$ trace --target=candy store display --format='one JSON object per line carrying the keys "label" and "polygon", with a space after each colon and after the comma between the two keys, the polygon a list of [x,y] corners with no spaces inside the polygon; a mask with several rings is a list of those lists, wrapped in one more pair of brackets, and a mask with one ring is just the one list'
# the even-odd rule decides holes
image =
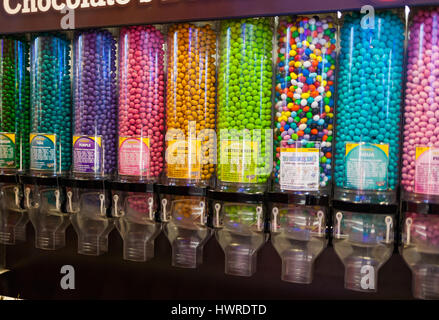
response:
{"label": "candy store display", "polygon": [[117,147],[116,143],[117,135],[116,127],[117,119],[116,62],[116,39],[109,30],[87,30],[77,32],[74,37],[73,44],[73,82],[74,92],[73,101],[74,111],[73,146],[73,174],[88,177],[100,177],[114,173],[116,169],[117,157],[116,153]]}
{"label": "candy store display", "polygon": [[417,208],[410,208],[405,212],[402,227],[402,244],[400,249],[402,256],[412,271],[412,290],[414,298],[423,299],[439,299],[439,216],[436,212],[432,213],[428,213],[421,209],[422,205]]}
{"label": "candy store display", "polygon": [[216,33],[210,23],[196,24],[185,23],[170,26],[168,33],[167,58],[167,83],[166,116],[167,132],[166,136],[167,152],[167,170],[166,174],[169,184],[180,184],[189,183],[197,185],[208,185],[215,168],[216,141],[215,136],[216,74]]}
{"label": "candy store display", "polygon": [[439,58],[439,46],[438,42],[439,20],[439,8],[414,8],[409,25],[409,35],[406,90],[404,118],[405,122],[403,131],[404,141],[402,153],[402,163],[401,184],[405,193],[404,198],[411,198],[428,199],[435,202],[439,201],[439,157]]}
{"label": "candy store display", "polygon": [[335,195],[336,199],[358,202],[392,203],[396,201],[396,188],[399,182],[398,171],[401,122],[402,79],[403,73],[405,24],[399,15],[400,11],[376,11],[373,28],[361,21],[364,16],[357,12],[347,13],[344,17],[340,32],[340,44],[339,69],[337,81],[338,98],[337,105],[335,163],[334,179],[336,188]]}
{"label": "candy store display", "polygon": [[307,206],[290,204],[276,203],[272,206],[271,217],[271,241],[274,247],[282,259],[282,273],[281,280],[294,283],[311,283],[313,279],[313,273],[314,261],[324,249],[327,243],[326,232],[326,219],[325,217],[326,207],[320,206]]}
{"label": "candy store display", "polygon": [[119,139],[118,143],[119,157],[118,169],[119,177],[126,180],[155,180],[164,169],[165,109],[165,101],[164,92],[165,88],[164,69],[164,37],[160,29],[150,25],[124,27],[120,30],[119,45]]}
{"label": "candy store display", "polygon": [[30,115],[30,98],[29,86],[30,80],[28,68],[29,66],[29,43],[22,37],[6,37],[0,37],[0,145],[0,172],[5,173],[13,173],[17,171],[26,171],[29,167],[29,151]]}
{"label": "candy store display", "polygon": [[309,192],[330,187],[332,174],[332,150],[334,126],[334,108],[336,53],[336,41],[337,27],[334,21],[334,16],[306,16],[280,17],[276,37],[277,49],[275,58],[276,63],[274,143],[275,152],[274,157],[274,174],[276,189]]}
{"label": "candy store display", "polygon": [[32,36],[31,47],[31,61],[30,65],[31,81],[31,122],[30,145],[30,167],[32,175],[57,175],[64,174],[70,170],[72,159],[71,147],[72,143],[71,87],[70,74],[70,41],[64,33],[43,33]]}
{"label": "candy store display", "polygon": [[218,73],[218,112],[217,116],[218,162],[217,176],[220,189],[232,191],[242,188],[250,192],[263,190],[266,182],[272,171],[272,78],[273,74],[272,68],[273,33],[272,20],[268,18],[251,18],[245,19],[221,21],[220,34],[220,57]]}
{"label": "candy store display", "polygon": [[333,245],[336,253],[345,266],[345,288],[351,290],[365,292],[376,292],[378,289],[378,272],[382,265],[389,259],[393,252],[394,248],[395,209],[390,209],[387,214],[383,212],[374,214],[371,209],[361,212],[346,211],[338,207],[334,208],[333,219]]}

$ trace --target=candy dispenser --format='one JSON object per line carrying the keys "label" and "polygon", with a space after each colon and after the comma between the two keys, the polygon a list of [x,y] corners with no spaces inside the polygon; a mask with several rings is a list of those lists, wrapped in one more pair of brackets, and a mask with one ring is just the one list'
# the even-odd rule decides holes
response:
{"label": "candy dispenser", "polygon": [[73,147],[73,165],[72,172],[75,177],[90,178],[101,178],[115,173],[117,160],[116,151],[117,94],[116,87],[116,39],[109,30],[101,29],[94,29],[90,30],[75,32],[73,43],[73,104],[74,108]]}
{"label": "candy dispenser", "polygon": [[222,248],[225,254],[225,273],[230,275],[250,277],[256,272],[257,256],[257,252],[264,244],[268,239],[268,235],[265,231],[265,218],[263,202],[263,194],[231,193],[213,191],[208,193],[213,210],[212,223],[215,228],[216,239]]}
{"label": "candy dispenser", "polygon": [[62,209],[70,215],[70,220],[78,236],[78,254],[97,256],[108,252],[108,235],[113,230],[114,224],[114,220],[111,216],[111,194],[108,181],[104,180],[84,180],[63,178],[60,183],[65,189],[64,191],[65,195]]}
{"label": "candy dispenser", "polygon": [[288,282],[308,284],[312,282],[314,261],[324,249],[328,243],[327,224],[327,218],[329,201],[329,197],[299,197],[292,194],[267,193],[266,199],[270,205],[271,215],[270,219],[271,241],[274,247],[282,259],[282,274],[281,279]]}
{"label": "candy dispenser", "polygon": [[0,168],[0,243],[9,244],[14,244],[19,241],[26,241],[26,225],[29,219],[22,202],[23,195],[22,188],[15,173],[24,173],[29,167],[29,139],[30,123],[29,84],[30,78],[28,69],[29,65],[29,44],[24,37],[1,36],[0,42]]}
{"label": "candy dispenser", "polygon": [[335,191],[334,197],[339,200],[355,202],[391,204],[396,202],[396,188],[398,184],[399,146],[401,126],[401,102],[404,54],[405,24],[400,10],[375,10],[374,18],[366,19],[358,12],[345,13],[340,31],[340,43],[339,68],[337,81],[338,95],[336,122],[335,169],[334,173]]}
{"label": "candy dispenser", "polygon": [[24,207],[27,209],[30,220],[35,230],[35,247],[40,249],[49,250],[54,250],[59,249],[65,246],[65,229],[70,225],[69,215],[64,208],[66,197],[64,189],[60,184],[58,179],[54,178],[25,176],[21,176],[20,181],[24,187]]}
{"label": "candy dispenser", "polygon": [[435,203],[434,205],[423,203],[419,203],[403,201],[403,215],[401,227],[402,231],[402,242],[400,247],[400,251],[402,256],[412,271],[412,290],[414,298],[423,299],[439,299],[439,215],[438,217],[439,208]]}
{"label": "candy dispenser", "polygon": [[156,181],[164,167],[164,137],[165,133],[164,80],[164,37],[159,26],[141,26],[123,27],[120,32],[119,45],[119,112],[118,117],[119,125],[118,174],[121,181]]}
{"label": "candy dispenser", "polygon": [[124,183],[112,182],[111,187],[113,198],[112,215],[117,218],[115,222],[117,228],[123,239],[124,243],[123,256],[125,260],[136,261],[146,261],[154,257],[154,241],[160,232],[161,228],[160,223],[156,222],[156,214],[158,210],[159,204],[152,184]]}
{"label": "candy dispenser", "polygon": [[272,154],[272,79],[273,75],[272,68],[273,35],[272,20],[268,18],[248,18],[250,19],[230,20],[222,21],[220,31],[220,55],[218,74],[218,111],[217,118],[218,160],[217,177],[219,190],[236,192],[240,191],[253,192],[260,192],[265,190],[265,186],[271,172]]}
{"label": "candy dispenser", "polygon": [[396,223],[397,206],[393,205],[385,206],[381,205],[357,204],[348,203],[334,200],[333,203],[333,246],[336,253],[343,263],[345,267],[345,288],[351,290],[365,292],[376,292],[378,283],[378,272],[381,267],[390,257],[394,250],[394,230]]}
{"label": "candy dispenser", "polygon": [[25,38],[0,37],[0,141],[2,146],[0,149],[0,174],[13,174],[17,172],[24,172],[29,169],[29,143],[30,123],[29,84],[30,78],[28,69],[29,65],[29,45]]}
{"label": "candy dispenser", "polygon": [[206,188],[179,186],[169,186],[159,185],[158,190],[160,197],[160,202],[161,208],[160,219],[164,223],[163,228],[166,235],[172,247],[172,265],[176,267],[189,268],[195,268],[202,263],[203,257],[203,247],[212,235],[211,229],[207,225],[207,209]]}
{"label": "candy dispenser", "polygon": [[33,36],[31,44],[31,107],[30,160],[30,173],[35,176],[59,176],[65,174],[70,170],[71,162],[71,144],[72,138],[70,63],[70,41],[66,35],[61,33],[44,33]]}
{"label": "candy dispenser", "polygon": [[217,41],[213,23],[185,23],[170,26],[168,31],[167,90],[167,97],[166,122],[167,126],[166,141],[167,148],[166,153],[166,185],[190,185],[201,187],[210,185],[215,168],[216,144],[215,126],[216,66],[216,45]]}
{"label": "candy dispenser", "polygon": [[292,192],[297,193],[329,194],[332,174],[332,154],[334,109],[336,50],[337,27],[334,15],[306,16],[280,17],[277,28],[276,41],[277,46],[275,102],[274,146],[275,150],[274,175],[274,186],[276,191]]}

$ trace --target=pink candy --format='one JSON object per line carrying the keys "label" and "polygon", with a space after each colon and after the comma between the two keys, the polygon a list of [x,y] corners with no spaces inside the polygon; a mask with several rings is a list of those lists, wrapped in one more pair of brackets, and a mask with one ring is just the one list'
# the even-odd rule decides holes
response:
{"label": "pink candy", "polygon": [[410,39],[408,47],[407,82],[406,86],[404,139],[401,183],[405,190],[409,192],[415,192],[415,182],[416,146],[422,146],[439,147],[439,127],[437,127],[439,119],[439,19],[439,8],[433,9],[421,9],[415,12],[410,30]]}
{"label": "pink candy", "polygon": [[157,177],[163,169],[164,165],[163,157],[165,124],[164,93],[165,86],[164,81],[164,38],[160,31],[152,26],[135,26],[121,28],[119,47],[120,66],[119,93],[119,137],[142,138],[149,138],[149,162],[148,171],[145,175],[152,178]]}

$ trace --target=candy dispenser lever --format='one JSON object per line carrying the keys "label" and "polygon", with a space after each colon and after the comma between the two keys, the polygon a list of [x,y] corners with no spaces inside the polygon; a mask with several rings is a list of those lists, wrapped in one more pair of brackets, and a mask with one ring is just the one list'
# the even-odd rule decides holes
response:
{"label": "candy dispenser lever", "polygon": [[220,215],[221,205],[220,203],[216,203],[214,206],[215,210],[215,227],[219,227],[220,225]]}
{"label": "candy dispenser lever", "polygon": [[105,207],[105,195],[103,194],[99,194],[100,206],[100,215],[102,216],[106,216]]}
{"label": "candy dispenser lever", "polygon": [[68,206],[68,212],[71,213],[73,212],[72,198],[73,194],[72,191],[68,191],[67,194],[68,204],[69,208]]}
{"label": "candy dispenser lever", "polygon": [[14,187],[15,203],[18,208],[20,208],[19,190],[20,189],[16,186]]}
{"label": "candy dispenser lever", "polygon": [[154,220],[153,209],[154,200],[153,197],[149,197],[148,199],[148,203],[149,217],[150,220]]}
{"label": "candy dispenser lever", "polygon": [[167,222],[168,221],[167,216],[167,208],[166,210],[167,204],[168,202],[166,198],[162,199],[162,220],[163,222]]}
{"label": "candy dispenser lever", "polygon": [[119,213],[118,206],[119,197],[116,193],[113,197],[114,208],[113,212],[113,216],[117,218],[122,216],[123,215]]}
{"label": "candy dispenser lever", "polygon": [[276,232],[278,227],[277,224],[277,217],[279,213],[279,209],[277,207],[273,207],[272,211],[273,215],[272,230],[272,232]]}
{"label": "candy dispenser lever", "polygon": [[262,208],[261,206],[257,206],[256,208],[257,222],[257,230],[260,231],[261,231],[262,227],[261,229]]}
{"label": "candy dispenser lever", "polygon": [[319,210],[317,213],[318,221],[319,221],[318,230],[318,234],[321,235],[322,233],[322,227],[324,214],[323,211]]}
{"label": "candy dispenser lever", "polygon": [[406,221],[406,244],[409,245],[410,245],[411,239],[411,226],[413,222],[413,219],[411,218],[407,218]]}
{"label": "candy dispenser lever", "polygon": [[55,195],[55,202],[56,200],[55,204],[56,210],[60,211],[61,207],[60,196],[60,192],[57,188],[57,191],[56,189],[54,193]]}
{"label": "candy dispenser lever", "polygon": [[201,201],[199,205],[201,209],[200,219],[201,221],[200,220],[201,225],[204,225],[204,213],[205,205],[204,201]]}
{"label": "candy dispenser lever", "polygon": [[390,229],[392,225],[393,220],[391,216],[387,216],[385,217],[386,229],[386,243],[389,243],[390,241]]}
{"label": "candy dispenser lever", "polygon": [[30,202],[30,195],[31,189],[28,187],[26,187],[25,190],[25,195],[26,207],[29,208],[31,207]]}
{"label": "candy dispenser lever", "polygon": [[336,238],[340,238],[341,228],[341,221],[343,217],[343,216],[342,212],[337,212],[336,215],[337,225]]}

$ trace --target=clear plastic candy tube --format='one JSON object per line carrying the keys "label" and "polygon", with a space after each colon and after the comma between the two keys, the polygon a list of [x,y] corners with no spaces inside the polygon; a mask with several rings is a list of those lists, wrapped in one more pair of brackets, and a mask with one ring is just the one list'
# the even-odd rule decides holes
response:
{"label": "clear plastic candy tube", "polygon": [[218,113],[217,118],[218,134],[218,164],[217,175],[221,188],[231,190],[235,187],[246,186],[251,190],[256,185],[262,185],[266,182],[272,171],[272,65],[273,35],[272,20],[268,18],[249,18],[251,19],[229,20],[221,22],[220,41],[220,59],[218,79]]}
{"label": "clear plastic candy tube", "polygon": [[88,30],[75,33],[73,45],[74,55],[74,70],[73,74],[74,88],[74,125],[73,148],[73,174],[101,177],[115,172],[117,159],[116,150],[117,95],[116,88],[116,41],[109,30]]}
{"label": "clear plastic candy tube", "polygon": [[31,105],[30,162],[30,168],[33,175],[57,175],[64,174],[70,170],[72,159],[71,152],[72,132],[70,64],[70,42],[66,35],[59,33],[46,33],[33,36],[31,44]]}
{"label": "clear plastic candy tube", "polygon": [[438,202],[439,190],[439,163],[438,159],[439,151],[439,46],[439,8],[421,8],[415,9],[410,21],[409,33],[407,75],[404,117],[405,121],[403,133],[404,137],[402,160],[402,168],[401,183],[406,193],[417,193],[429,198],[435,198]]}
{"label": "clear plastic candy tube", "polygon": [[374,28],[370,25],[364,25],[363,16],[357,12],[345,14],[340,33],[341,46],[339,59],[337,115],[335,165],[334,179],[336,187],[335,198],[359,202],[371,201],[382,203],[393,203],[396,199],[396,188],[398,181],[399,145],[401,125],[401,104],[405,26],[397,11],[375,11]]}
{"label": "clear plastic candy tube", "polygon": [[164,98],[164,38],[160,30],[152,25],[142,26],[125,27],[120,30],[119,53],[119,154],[118,172],[120,177],[137,180],[153,180],[157,178],[164,168],[163,154],[164,150],[165,115]]}
{"label": "clear plastic candy tube", "polygon": [[29,45],[24,39],[9,37],[0,37],[0,140],[2,147],[0,150],[0,172],[7,173],[13,173],[17,171],[26,171],[29,167],[30,104],[29,80],[30,81],[28,68],[29,64]]}
{"label": "clear plastic candy tube", "polygon": [[336,39],[337,29],[332,16],[308,16],[280,17],[276,36],[277,44],[274,139],[275,156],[274,171],[276,185],[278,189],[293,191],[317,191],[330,185],[332,174],[332,154],[334,114],[335,75],[336,59]]}
{"label": "clear plastic candy tube", "polygon": [[216,70],[216,34],[209,23],[201,25],[185,23],[171,26],[168,32],[167,99],[167,134],[166,138],[167,146],[167,177],[171,183],[177,184],[184,181],[202,185],[208,184],[214,172],[215,141],[214,136],[215,122]]}

